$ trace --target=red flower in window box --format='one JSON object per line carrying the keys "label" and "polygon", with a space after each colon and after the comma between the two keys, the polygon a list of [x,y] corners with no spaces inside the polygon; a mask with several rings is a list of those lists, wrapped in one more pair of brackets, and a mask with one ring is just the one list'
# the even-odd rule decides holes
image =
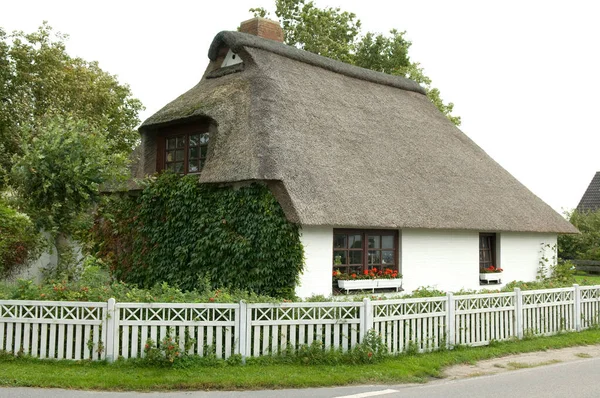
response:
{"label": "red flower in window box", "polygon": [[492,265],[491,265],[488,267],[480,269],[480,273],[499,273],[503,272],[503,270],[502,268],[498,268]]}
{"label": "red flower in window box", "polygon": [[362,275],[355,272],[349,273],[345,273],[338,270],[333,272],[333,280],[345,280],[354,279],[358,280],[365,279],[395,279],[402,278],[402,276],[397,270],[389,269],[380,270],[375,273],[373,268],[372,270],[363,270]]}

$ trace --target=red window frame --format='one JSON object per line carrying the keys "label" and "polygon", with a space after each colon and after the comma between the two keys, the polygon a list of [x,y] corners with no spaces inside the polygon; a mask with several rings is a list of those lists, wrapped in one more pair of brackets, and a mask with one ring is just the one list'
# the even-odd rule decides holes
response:
{"label": "red window frame", "polygon": [[[332,264],[333,270],[338,270],[344,273],[360,273],[373,269],[371,268],[383,269],[388,268],[399,272],[399,260],[398,230],[347,229],[334,229],[333,234],[333,251]],[[342,242],[342,235],[345,235],[345,242]],[[360,241],[356,240],[360,235]],[[387,257],[388,262],[384,261]],[[390,259],[393,263],[389,263]]]}
{"label": "red window frame", "polygon": [[[201,172],[203,168],[207,158],[210,139],[208,124],[202,124],[194,123],[194,124],[164,128],[159,131],[157,138],[157,171],[161,171],[169,169],[179,174],[197,174]],[[198,169],[192,169],[194,163]],[[177,166],[181,163],[181,167]]]}

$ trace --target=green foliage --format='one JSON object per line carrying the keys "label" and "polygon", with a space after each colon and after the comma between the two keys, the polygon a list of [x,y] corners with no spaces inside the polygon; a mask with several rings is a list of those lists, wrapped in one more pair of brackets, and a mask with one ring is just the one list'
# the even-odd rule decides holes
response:
{"label": "green foliage", "polygon": [[115,298],[118,302],[169,303],[237,303],[243,300],[250,303],[268,303],[281,301],[269,296],[259,295],[247,291],[223,289],[202,291],[183,291],[166,283],[158,284],[148,289],[141,289],[134,285],[112,280],[104,269],[93,266],[83,271],[79,279],[75,280],[50,280],[37,284],[30,280],[19,280],[15,283],[0,282],[0,300],[38,300],[61,301],[81,301],[104,302],[111,298]]}
{"label": "green foliage", "polygon": [[73,232],[72,224],[82,212],[99,199],[99,185],[113,180],[119,177],[124,178],[127,172],[126,157],[116,153],[112,153],[107,138],[105,126],[91,124],[81,119],[59,116],[50,118],[41,118],[31,132],[32,140],[21,147],[22,153],[13,167],[11,175],[13,185],[18,196],[21,207],[37,221],[38,226],[52,232],[60,231],[64,233]]}
{"label": "green foliage", "polygon": [[581,234],[564,234],[558,236],[558,253],[560,258],[567,259],[590,260],[600,261],[600,210],[592,212],[579,212],[575,209],[572,213],[566,213],[569,220],[574,226],[578,228]]}
{"label": "green foliage", "polygon": [[145,344],[144,349],[145,356],[142,360],[143,363],[155,366],[172,366],[187,356],[187,352],[195,345],[197,339],[193,339],[186,328],[183,341],[181,341],[178,335],[176,335],[173,329],[169,328],[165,337],[160,342],[158,348],[156,344],[152,339],[148,339]]}
{"label": "green foliage", "polygon": [[[66,246],[66,235],[73,234],[81,228],[87,209],[99,199],[98,185],[117,181],[125,175],[127,158],[139,139],[136,127],[139,123],[138,113],[142,108],[141,103],[132,96],[128,86],[120,84],[115,77],[100,69],[98,64],[69,56],[65,47],[65,35],[53,32],[46,22],[34,33],[15,32],[9,35],[0,27],[0,192],[11,198],[11,207],[28,215],[37,228],[42,228],[51,234],[59,256],[60,267],[52,271],[55,275],[74,272],[72,250]],[[27,228],[14,233],[21,236],[28,233]]]}
{"label": "green foliage", "polygon": [[163,282],[188,290],[199,289],[208,279],[212,288],[224,288],[250,291],[271,296],[292,298],[303,266],[303,250],[300,242],[298,226],[288,222],[280,206],[266,186],[256,184],[238,189],[199,184],[196,176],[181,177],[170,173],[164,173],[148,184],[138,198],[120,197],[98,210],[100,216],[91,236],[97,244],[99,256],[109,265],[116,278],[145,287],[150,287]]}
{"label": "green foliage", "polygon": [[[275,14],[283,27],[285,43],[323,56],[362,67],[394,75],[403,76],[415,81],[424,87],[429,98],[443,114],[457,126],[461,123],[460,117],[452,115],[454,103],[444,103],[438,89],[431,86],[432,80],[425,75],[419,63],[411,61],[408,54],[411,42],[405,39],[405,33],[394,29],[387,35],[368,32],[362,36],[360,32],[361,23],[354,13],[331,7],[319,8],[311,0],[275,0]],[[249,10],[256,16],[267,17],[269,13],[263,8],[253,8]]]}
{"label": "green foliage", "polygon": [[369,330],[366,334],[362,342],[345,352],[341,349],[325,349],[322,341],[318,340],[313,341],[310,345],[302,345],[296,350],[289,348],[281,352],[269,356],[251,357],[246,359],[246,364],[251,365],[294,364],[314,366],[319,365],[347,365],[372,364],[380,362],[390,357],[389,351],[380,334],[373,330]]}
{"label": "green foliage", "polygon": [[0,278],[6,277],[14,272],[21,266],[25,265],[27,261],[39,253],[39,250],[42,246],[42,240],[40,235],[27,215],[18,212],[10,208],[0,199]]}
{"label": "green foliage", "polygon": [[129,86],[120,84],[115,77],[100,69],[96,62],[90,62],[69,56],[65,46],[66,35],[54,33],[48,24],[44,23],[38,30],[32,33],[16,32],[8,34],[0,27],[0,190],[4,188],[11,167],[13,156],[21,156],[24,147],[36,134],[40,118],[47,115],[71,116],[76,119],[81,119],[92,125],[102,125],[106,128],[105,137],[110,153],[118,153],[125,156],[130,152],[139,139],[136,128],[139,122],[137,115],[142,108],[141,102],[131,96]]}

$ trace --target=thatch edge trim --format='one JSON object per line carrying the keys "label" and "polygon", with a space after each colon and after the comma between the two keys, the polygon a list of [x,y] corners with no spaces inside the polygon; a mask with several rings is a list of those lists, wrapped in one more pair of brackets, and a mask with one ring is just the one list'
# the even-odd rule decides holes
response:
{"label": "thatch edge trim", "polygon": [[425,89],[415,82],[402,76],[394,76],[355,66],[331,59],[271,40],[240,32],[226,31],[221,31],[215,36],[208,52],[208,56],[211,61],[215,61],[218,57],[220,48],[225,45],[234,52],[238,52],[244,47],[250,47],[260,49],[274,53],[281,56],[305,63],[347,76],[379,84],[390,86],[404,90],[419,93],[425,95]]}

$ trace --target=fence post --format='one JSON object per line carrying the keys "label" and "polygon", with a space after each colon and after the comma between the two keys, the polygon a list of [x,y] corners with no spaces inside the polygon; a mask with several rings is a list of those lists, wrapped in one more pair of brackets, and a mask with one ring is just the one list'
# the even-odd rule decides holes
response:
{"label": "fence post", "polygon": [[573,285],[574,289],[574,318],[575,328],[578,332],[582,330],[582,326],[581,305],[581,292],[580,287],[577,283]]}
{"label": "fence post", "polygon": [[523,298],[522,293],[520,288],[514,288],[515,296],[515,325],[517,337],[518,339],[522,339],[524,335],[523,304]]}
{"label": "fence post", "polygon": [[236,330],[236,342],[237,340],[236,354],[240,354],[244,363],[247,355],[247,331],[248,327],[247,320],[247,303],[242,299],[239,303],[238,312],[238,322]]}
{"label": "fence post", "polygon": [[373,307],[371,301],[367,298],[363,298],[363,304],[362,318],[360,334],[360,341],[361,343],[369,330],[373,329]]}
{"label": "fence post", "polygon": [[455,345],[456,341],[455,334],[455,302],[454,298],[453,293],[447,292],[446,324],[447,348],[451,348]]}
{"label": "fence post", "polygon": [[114,357],[114,351],[115,319],[115,309],[116,301],[114,298],[110,298],[107,303],[106,328],[104,332],[105,336],[105,346],[106,360],[109,362],[113,362],[115,358]]}

